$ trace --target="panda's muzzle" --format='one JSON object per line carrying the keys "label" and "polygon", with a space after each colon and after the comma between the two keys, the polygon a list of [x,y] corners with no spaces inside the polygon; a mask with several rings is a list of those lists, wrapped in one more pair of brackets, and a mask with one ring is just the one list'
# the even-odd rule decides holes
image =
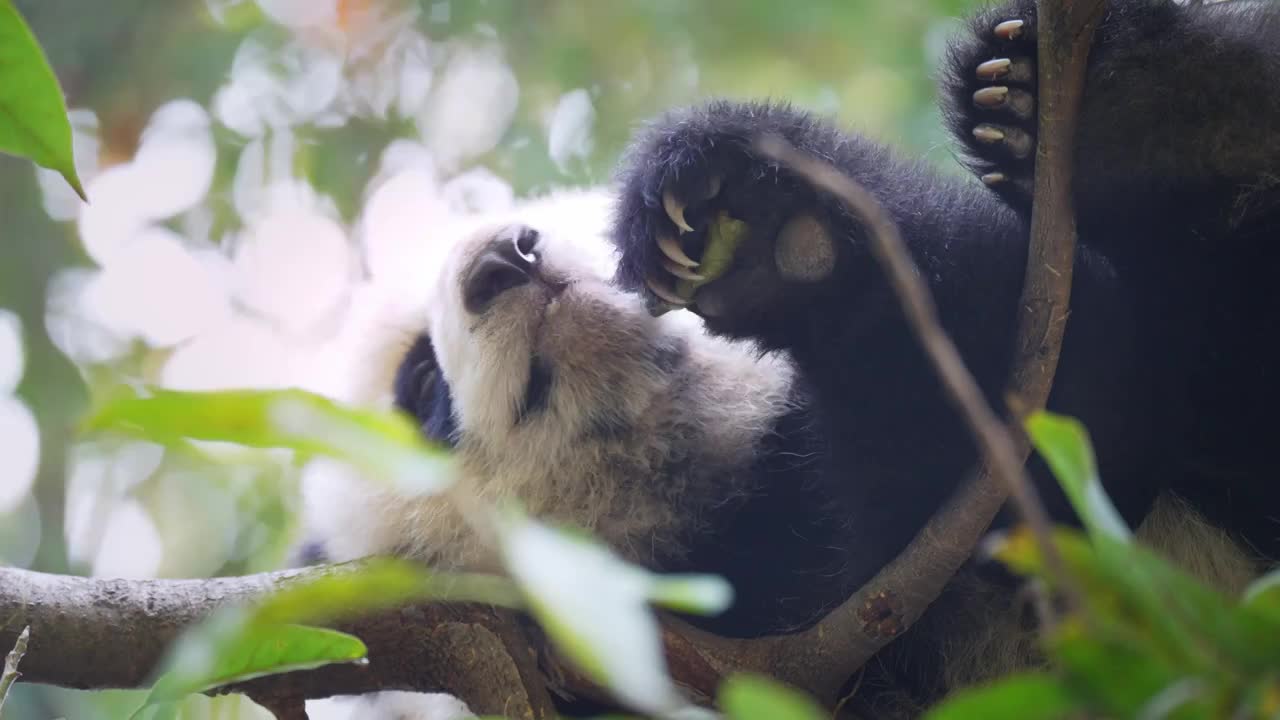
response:
{"label": "panda's muzzle", "polygon": [[504,292],[536,280],[544,283],[556,293],[564,289],[564,283],[551,282],[543,276],[541,256],[538,250],[540,238],[538,231],[530,227],[522,225],[514,225],[500,230],[477,256],[465,276],[462,288],[465,309],[472,314],[480,314],[492,304]]}

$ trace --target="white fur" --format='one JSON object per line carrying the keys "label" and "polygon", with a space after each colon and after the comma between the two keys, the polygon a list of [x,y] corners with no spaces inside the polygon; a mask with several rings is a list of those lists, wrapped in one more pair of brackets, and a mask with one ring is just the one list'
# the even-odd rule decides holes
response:
{"label": "white fur", "polygon": [[467,720],[477,717],[460,700],[445,694],[398,691],[384,691],[357,697],[340,697],[307,701],[306,708],[310,720]]}
{"label": "white fur", "polygon": [[[515,499],[534,515],[575,524],[597,533],[627,557],[641,561],[679,553],[697,515],[679,509],[719,500],[735,491],[734,472],[752,457],[752,447],[785,404],[792,377],[790,364],[780,356],[761,356],[751,347],[710,337],[691,313],[672,313],[656,319],[645,311],[641,298],[610,285],[617,255],[604,239],[611,199],[599,192],[564,192],[526,203],[501,216],[464,217],[425,234],[421,260],[404,263],[400,277],[382,278],[360,292],[348,326],[317,375],[336,378],[328,392],[346,401],[387,406],[396,367],[416,335],[425,330],[431,336],[443,376],[451,388],[461,439],[456,451],[463,481],[488,502]],[[399,498],[334,463],[320,462],[307,471],[308,521],[335,560],[394,552],[441,564],[467,565],[479,560],[477,542],[443,500]],[[515,222],[538,229],[542,270],[570,284],[557,298],[538,282],[505,291],[480,318],[463,309],[461,281],[467,267],[497,232]],[[516,423],[534,355],[552,367],[555,380],[546,410]],[[655,347],[683,343],[687,359],[672,373],[652,362]],[[591,423],[605,412],[625,423],[625,434],[593,436]]]}

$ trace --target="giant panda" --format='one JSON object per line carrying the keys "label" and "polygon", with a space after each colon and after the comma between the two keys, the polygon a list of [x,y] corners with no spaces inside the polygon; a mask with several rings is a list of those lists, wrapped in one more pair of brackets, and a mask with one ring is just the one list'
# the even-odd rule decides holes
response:
{"label": "giant panda", "polygon": [[[743,637],[790,632],[813,624],[895,556],[975,467],[978,452],[911,331],[866,241],[865,227],[839,203],[756,151],[753,139],[772,134],[836,166],[870,190],[892,215],[936,301],[942,322],[993,405],[1002,409],[1027,250],[1036,132],[1036,12],[1031,0],[976,12],[949,47],[939,85],[944,115],[975,178],[945,173],[786,103],[719,100],[670,111],[638,130],[611,187],[557,193],[420,232],[432,251],[375,303],[364,331],[351,333],[345,399],[396,406],[416,419],[426,437],[451,446],[467,479],[486,500],[516,499],[537,516],[584,527],[629,559],[658,570],[720,573],[736,590],[732,608],[701,623],[712,632]],[[1079,237],[1069,320],[1049,409],[1079,418],[1090,429],[1106,489],[1141,538],[1222,589],[1236,592],[1279,553],[1269,411],[1280,396],[1271,337],[1280,305],[1271,284],[1280,246],[1280,5],[1243,0],[1221,3],[1112,0],[1091,49],[1075,158]],[[883,652],[862,691],[869,707],[919,708],[954,689],[1035,659],[1015,586],[977,561],[966,567],[920,622]],[[405,499],[332,468],[309,498],[311,527],[331,560],[395,553],[447,568],[480,563],[479,544],[444,501]],[[676,283],[697,278],[707,235],[726,221],[746,224],[727,273],[682,297]],[[1043,463],[1033,457],[1029,468],[1055,522],[1076,522]]]}

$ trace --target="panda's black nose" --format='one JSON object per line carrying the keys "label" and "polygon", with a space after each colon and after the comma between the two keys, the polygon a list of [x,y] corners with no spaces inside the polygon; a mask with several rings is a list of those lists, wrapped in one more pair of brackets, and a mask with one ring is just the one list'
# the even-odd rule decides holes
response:
{"label": "panda's black nose", "polygon": [[463,284],[464,305],[467,311],[474,314],[482,312],[503,292],[530,282],[537,273],[540,261],[537,249],[539,234],[534,228],[516,224],[497,233],[473,263]]}

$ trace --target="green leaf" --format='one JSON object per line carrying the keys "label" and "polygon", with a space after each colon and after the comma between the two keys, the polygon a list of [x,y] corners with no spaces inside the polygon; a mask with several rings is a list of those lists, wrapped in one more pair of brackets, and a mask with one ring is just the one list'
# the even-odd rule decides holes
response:
{"label": "green leaf", "polygon": [[1161,643],[1149,643],[1139,634],[1116,627],[1087,628],[1083,623],[1066,623],[1048,644],[1052,653],[1077,698],[1103,717],[1135,717],[1165,690],[1184,678],[1186,670],[1178,667],[1178,661],[1162,650]]}
{"label": "green leaf", "polygon": [[212,392],[188,392],[146,388],[138,392],[123,390],[102,401],[84,422],[86,432],[117,432],[168,445],[179,444],[189,439],[230,442],[259,448],[289,448],[305,455],[323,455],[345,461],[392,485],[406,496],[440,492],[452,479],[452,462],[448,451],[428,445],[411,421],[403,414],[342,406],[325,397],[295,389],[271,391],[239,390]]}
{"label": "green leaf", "polygon": [[314,668],[338,662],[361,661],[368,649],[358,638],[334,630],[296,625],[268,625],[245,623],[238,613],[226,613],[196,636],[189,636],[177,646],[167,672],[156,682],[144,703],[134,715],[151,706],[179,701],[189,694],[266,675]]}
{"label": "green leaf", "polygon": [[0,0],[0,151],[30,159],[37,164],[60,173],[83,200],[88,200],[74,165],[71,128],[61,88],[41,48],[21,15],[10,0]]}
{"label": "green leaf", "polygon": [[1132,536],[1130,531],[1106,494],[1099,477],[1094,455],[1088,435],[1082,424],[1073,419],[1038,410],[1028,417],[1025,424],[1032,443],[1049,465],[1087,529],[1094,535],[1099,534],[1126,541]]}
{"label": "green leaf", "polygon": [[796,690],[770,679],[753,674],[741,673],[728,677],[722,684],[718,692],[718,705],[730,720],[825,720],[829,715],[814,701]]}
{"label": "green leaf", "polygon": [[1079,705],[1059,679],[1044,673],[1027,673],[1008,676],[996,683],[959,691],[929,711],[925,720],[968,720],[975,717],[984,720],[1048,720],[1065,716],[1079,709]]}
{"label": "green leaf", "polygon": [[1280,607],[1280,570],[1275,570],[1257,579],[1246,588],[1243,597],[1246,604],[1274,604]]}
{"label": "green leaf", "polygon": [[[609,548],[576,531],[554,527],[534,521],[512,507],[494,517],[503,563],[520,588],[531,613],[554,644],[581,670],[610,691],[627,706],[653,716],[672,717],[675,712],[698,714],[680,694],[668,673],[658,623],[650,607],[656,588],[662,584],[659,576],[624,561]],[[680,576],[658,594],[671,602],[704,609],[728,597],[727,587],[716,587],[722,580]]]}
{"label": "green leaf", "polygon": [[411,601],[428,599],[453,602],[477,602],[514,608],[523,606],[518,589],[510,580],[495,576],[476,574],[453,574],[433,572],[417,564],[395,559],[376,559],[334,567],[324,575],[285,585],[251,609],[248,622],[265,624],[284,623],[323,624],[351,614],[396,607]]}
{"label": "green leaf", "polygon": [[721,577],[705,575],[668,575],[653,577],[649,597],[651,603],[681,612],[708,615],[720,614],[729,607],[732,601],[733,595],[731,585]]}

